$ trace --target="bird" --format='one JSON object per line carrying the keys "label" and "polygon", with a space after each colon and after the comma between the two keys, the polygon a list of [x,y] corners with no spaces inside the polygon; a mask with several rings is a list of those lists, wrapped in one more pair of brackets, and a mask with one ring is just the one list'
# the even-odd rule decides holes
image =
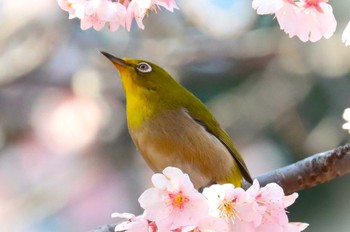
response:
{"label": "bird", "polygon": [[119,72],[126,98],[126,110],[128,130],[134,143],[148,165],[156,173],[160,173],[168,166],[176,167],[188,174],[195,188],[200,190],[213,184],[221,184],[230,183],[237,187],[242,186],[243,178],[252,184],[252,178],[244,161],[229,135],[220,125],[205,105],[196,97],[172,78],[170,74],[161,67],[153,63],[143,60],[127,58],[119,58],[101,50],[103,55],[111,61]]}

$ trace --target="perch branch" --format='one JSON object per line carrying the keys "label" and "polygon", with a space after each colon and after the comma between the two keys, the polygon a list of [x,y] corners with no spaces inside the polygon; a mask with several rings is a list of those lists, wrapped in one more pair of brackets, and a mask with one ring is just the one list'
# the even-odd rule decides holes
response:
{"label": "perch branch", "polygon": [[[256,177],[258,179],[261,186],[265,185],[272,182],[278,183],[284,190],[286,194],[288,194],[318,185],[329,181],[339,176],[342,176],[350,172],[350,143],[332,150],[320,153],[314,155],[292,164]],[[243,188],[247,189],[251,185],[244,181]]]}
{"label": "perch branch", "polygon": [[[345,174],[350,173],[350,143],[332,150],[316,154],[295,163],[256,177],[258,179],[261,186],[265,185],[272,182],[278,183],[284,190],[286,194],[288,194],[308,188],[310,188],[329,181]],[[114,232],[115,225],[105,225],[89,232]],[[251,185],[247,182],[243,182],[243,188],[247,189]]]}

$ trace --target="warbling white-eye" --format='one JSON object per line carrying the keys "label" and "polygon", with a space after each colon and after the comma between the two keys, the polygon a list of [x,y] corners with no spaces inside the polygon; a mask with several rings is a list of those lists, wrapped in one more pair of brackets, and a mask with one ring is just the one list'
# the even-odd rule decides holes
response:
{"label": "warbling white-eye", "polygon": [[115,65],[119,72],[126,95],[126,106],[128,129],[135,144],[147,163],[154,172],[161,172],[167,166],[179,167],[184,173],[188,174],[196,189],[216,183],[231,183],[239,187],[244,177],[247,181],[253,182],[243,159],[229,136],[222,128],[203,103],[197,98],[173,79],[164,69],[148,61],[125,58],[121,59],[105,52],[100,52],[105,56]]}

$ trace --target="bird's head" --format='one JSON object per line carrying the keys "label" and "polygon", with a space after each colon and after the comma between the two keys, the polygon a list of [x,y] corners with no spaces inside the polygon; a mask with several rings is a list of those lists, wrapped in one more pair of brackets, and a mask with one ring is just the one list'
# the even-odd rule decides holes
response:
{"label": "bird's head", "polygon": [[177,84],[167,72],[162,68],[157,65],[147,61],[127,58],[119,58],[112,55],[106,52],[100,52],[111,61],[118,70],[123,83],[124,88],[126,92],[132,91],[136,89],[144,90],[152,92],[166,90],[174,86],[175,82]]}

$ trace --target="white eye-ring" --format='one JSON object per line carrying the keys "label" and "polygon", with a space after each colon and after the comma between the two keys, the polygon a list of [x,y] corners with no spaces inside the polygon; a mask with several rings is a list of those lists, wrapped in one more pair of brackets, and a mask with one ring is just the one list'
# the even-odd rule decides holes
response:
{"label": "white eye-ring", "polygon": [[141,71],[139,72],[147,73],[152,71],[152,67],[147,63],[146,62],[142,62],[138,64],[137,63],[136,69],[137,67],[137,70]]}

